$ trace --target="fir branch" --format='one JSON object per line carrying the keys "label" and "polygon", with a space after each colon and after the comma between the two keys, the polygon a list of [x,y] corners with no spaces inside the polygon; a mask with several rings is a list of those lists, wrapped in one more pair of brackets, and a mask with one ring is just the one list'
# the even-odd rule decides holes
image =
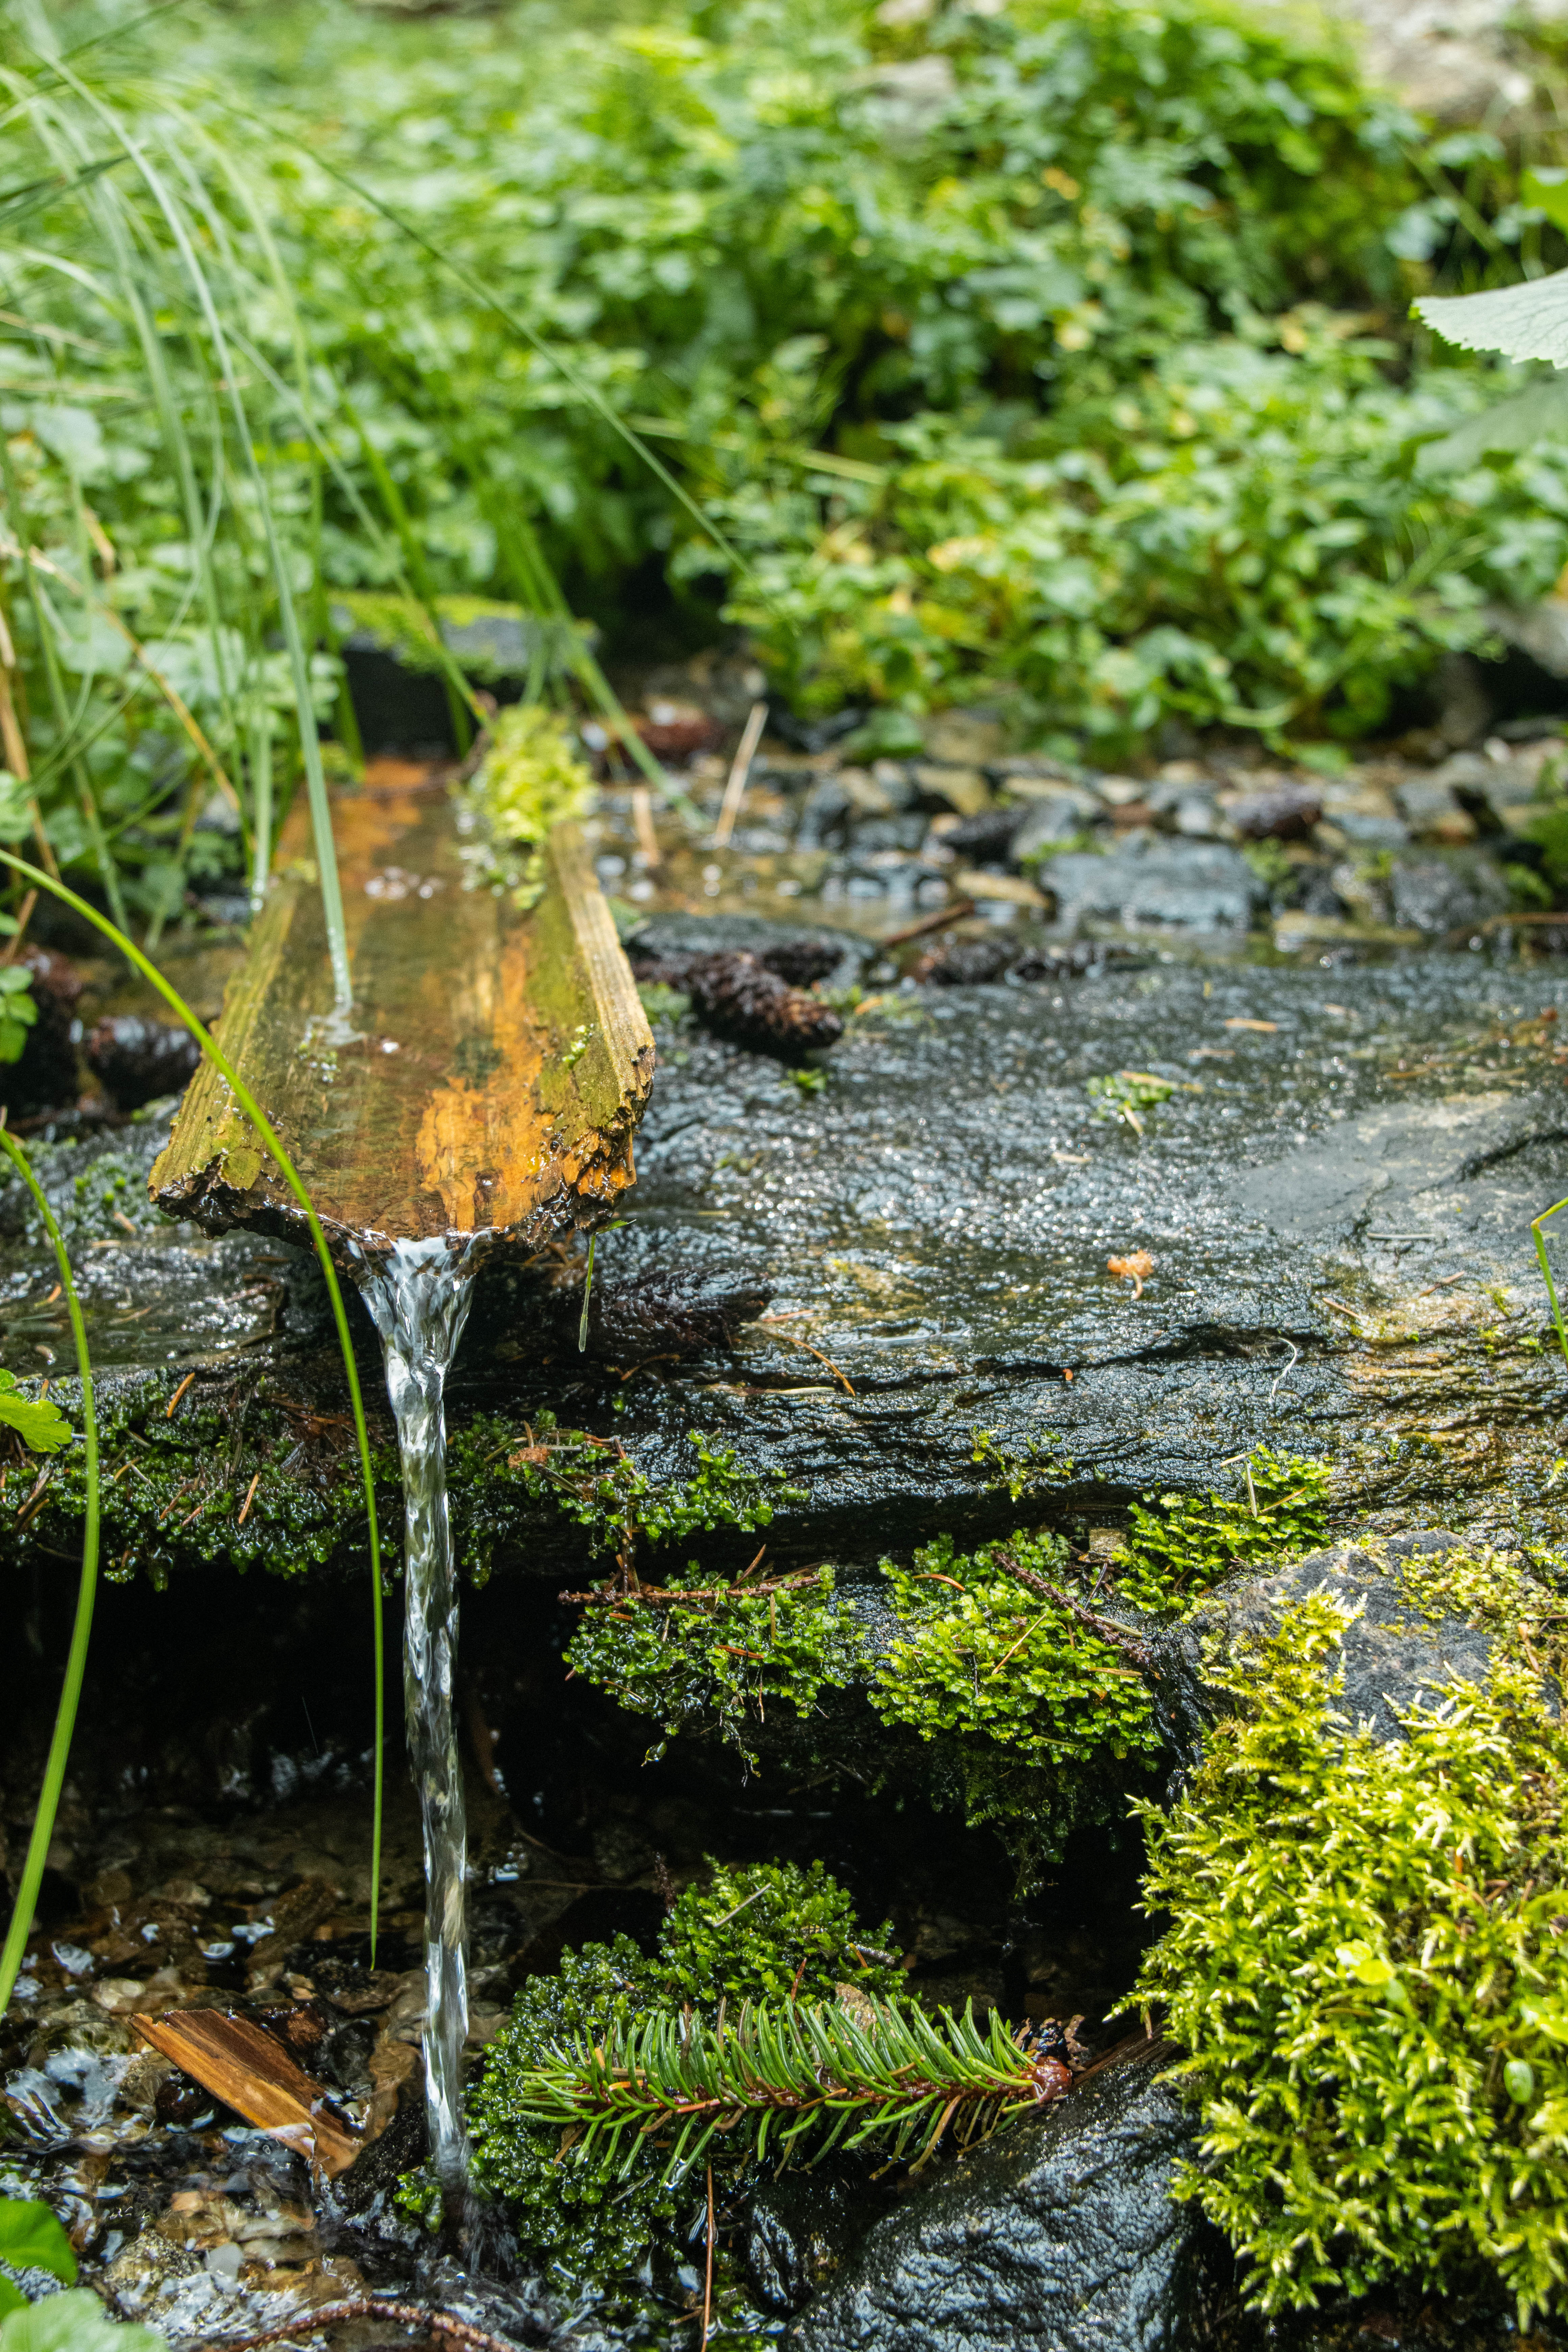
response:
{"label": "fir branch", "polygon": [[658,2011],[615,2018],[597,2042],[587,2032],[549,2047],[519,2083],[516,2112],[529,2120],[575,2131],[574,2152],[627,2173],[652,2142],[668,2150],[663,2178],[670,2179],[706,2159],[715,2137],[741,2135],[750,2154],[819,2158],[835,2148],[880,2141],[897,2160],[918,2143],[917,2165],[928,2160],[949,2127],[964,2146],[1027,2108],[1054,2100],[1071,2085],[1071,2072],[1058,2059],[1011,2037],[996,2015],[983,2032],[968,2004],[961,2019],[945,2010],[933,2018],[908,2003],[885,2000],[855,2012],[835,2002],[747,2007],[731,2026]]}

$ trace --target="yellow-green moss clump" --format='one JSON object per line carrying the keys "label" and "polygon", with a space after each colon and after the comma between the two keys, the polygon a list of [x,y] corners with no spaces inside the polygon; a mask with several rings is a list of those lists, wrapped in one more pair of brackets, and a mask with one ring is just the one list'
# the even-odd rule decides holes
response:
{"label": "yellow-green moss clump", "polygon": [[571,729],[560,715],[538,704],[520,703],[499,711],[493,723],[489,746],[467,792],[468,803],[485,827],[494,856],[493,881],[512,892],[515,902],[523,908],[535,905],[543,889],[543,845],[556,823],[584,815],[594,803],[593,777],[574,749]]}
{"label": "yellow-green moss clump", "polygon": [[1202,2116],[1200,2156],[1183,2183],[1247,2260],[1252,2302],[1273,2313],[1405,2275],[1441,2290],[1492,2272],[1529,2315],[1568,2305],[1568,1735],[1561,1717],[1552,1631],[1558,1599],[1519,1565],[1482,1557],[1459,1567],[1412,1561],[1400,1573],[1405,1598],[1438,1615],[1460,1609],[1495,1633],[1489,1686],[1456,1683],[1443,1704],[1405,1716],[1405,1739],[1387,1744],[1335,1713],[1333,1664],[1348,1614],[1324,1595],[1286,1612],[1273,1635],[1205,1669],[1237,1710],[1214,1727],[1185,1800],[1167,1817],[1144,1807],[1152,1850],[1144,1904],[1172,1923],[1147,1958],[1131,2004],[1156,2010],[1188,2054],[1180,2070]]}

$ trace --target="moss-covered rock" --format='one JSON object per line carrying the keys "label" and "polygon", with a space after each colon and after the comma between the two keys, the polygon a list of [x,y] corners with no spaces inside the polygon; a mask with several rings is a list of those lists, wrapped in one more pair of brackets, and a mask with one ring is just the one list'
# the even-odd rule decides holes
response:
{"label": "moss-covered rock", "polygon": [[1158,2011],[1187,2053],[1179,2071],[1199,2116],[1201,2146],[1181,2185],[1226,2231],[1246,2261],[1252,2301],[1277,2313],[1402,2277],[1445,2291],[1491,2274],[1516,2302],[1521,2319],[1562,2306],[1568,2271],[1568,1738],[1561,1715],[1561,1577],[1514,1554],[1468,1553],[1444,1539],[1430,1546],[1343,1548],[1227,1592],[1182,1631],[1203,1738],[1185,1794],[1167,1815],[1144,1808],[1152,1854],[1144,1902],[1171,1923],[1146,1959],[1132,2002]]}

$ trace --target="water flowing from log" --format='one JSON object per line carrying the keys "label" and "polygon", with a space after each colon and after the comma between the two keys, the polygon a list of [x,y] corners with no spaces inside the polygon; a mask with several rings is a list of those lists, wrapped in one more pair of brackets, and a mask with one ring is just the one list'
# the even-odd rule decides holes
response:
{"label": "water flowing from log", "polygon": [[388,1391],[397,1428],[405,1504],[405,1712],[411,1762],[421,1804],[426,1889],[426,2017],[424,2038],[425,2088],[431,2164],[444,2189],[457,2192],[466,2181],[468,2147],[461,2103],[461,2069],[468,2028],[465,1903],[466,1815],[454,1706],[458,1609],[446,1486],[445,1380],[469,1310],[474,1250],[439,1236],[421,1242],[399,1242],[363,1278],[364,1294],[383,1342]]}

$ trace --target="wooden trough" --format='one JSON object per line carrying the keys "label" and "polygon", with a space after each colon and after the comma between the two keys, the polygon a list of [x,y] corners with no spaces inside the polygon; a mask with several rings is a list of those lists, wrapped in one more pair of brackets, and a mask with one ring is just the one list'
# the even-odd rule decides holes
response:
{"label": "wooden trough", "polygon": [[[547,845],[545,895],[527,915],[482,880],[482,849],[464,838],[440,776],[408,762],[373,761],[363,788],[338,793],[332,805],[354,992],[352,1020],[333,1025],[331,980],[306,810],[297,803],[280,840],[273,880],[244,965],[226,994],[216,1039],[270,1118],[310,1194],[335,1255],[350,1271],[398,1240],[487,1233],[528,1246],[569,1225],[593,1223],[633,1180],[632,1137],[647,1098],[654,1057],[652,1036],[577,826],[559,824]],[[242,1224],[301,1243],[309,1236],[299,1205],[225,1083],[205,1061],[188,1088],[169,1144],[153,1169],[152,1195],[163,1211],[216,1230]]]}

